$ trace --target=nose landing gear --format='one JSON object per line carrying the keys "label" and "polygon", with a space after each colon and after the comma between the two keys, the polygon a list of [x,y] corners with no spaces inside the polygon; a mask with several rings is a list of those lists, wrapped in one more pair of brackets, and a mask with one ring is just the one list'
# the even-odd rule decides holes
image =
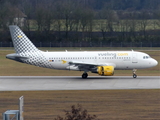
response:
{"label": "nose landing gear", "polygon": [[133,78],[137,78],[137,77],[136,73],[137,69],[133,69]]}

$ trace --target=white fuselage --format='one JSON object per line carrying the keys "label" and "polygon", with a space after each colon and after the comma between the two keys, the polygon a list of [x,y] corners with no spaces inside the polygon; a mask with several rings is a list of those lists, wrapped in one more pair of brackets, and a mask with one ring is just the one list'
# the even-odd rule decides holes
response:
{"label": "white fuselage", "polygon": [[[130,51],[103,51],[87,52],[83,51],[85,52],[43,52],[43,54],[51,64],[54,69],[61,69],[66,70],[69,65],[68,62],[71,61],[72,61],[96,64],[96,65],[103,66],[114,66],[115,69],[141,69],[153,67],[157,65],[157,61],[154,59],[150,57],[146,53]],[[66,61],[66,63],[62,62],[65,61]]]}

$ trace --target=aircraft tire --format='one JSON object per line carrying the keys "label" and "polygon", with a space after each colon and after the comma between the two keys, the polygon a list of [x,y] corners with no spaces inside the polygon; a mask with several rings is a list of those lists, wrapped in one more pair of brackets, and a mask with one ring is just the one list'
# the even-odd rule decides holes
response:
{"label": "aircraft tire", "polygon": [[89,76],[88,75],[87,73],[83,73],[82,76],[83,79],[85,79]]}
{"label": "aircraft tire", "polygon": [[135,74],[133,74],[133,78],[137,78],[137,75]]}

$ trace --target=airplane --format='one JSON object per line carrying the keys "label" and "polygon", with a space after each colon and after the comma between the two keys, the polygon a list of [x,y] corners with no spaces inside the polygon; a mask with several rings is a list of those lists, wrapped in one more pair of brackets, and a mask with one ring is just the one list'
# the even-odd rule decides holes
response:
{"label": "airplane", "polygon": [[133,70],[133,78],[137,78],[136,71],[138,69],[143,69],[153,67],[157,65],[158,63],[155,59],[151,58],[148,54],[141,52],[133,51],[88,51],[90,52],[84,51],[74,51],[54,52],[46,52],[42,51],[35,47],[35,46],[23,32],[19,27],[15,25],[14,25],[9,26],[9,27],[14,47],[16,53],[6,55],[6,58],[20,62],[41,67],[53,69],[65,70],[84,71],[83,75],[82,73],[82,78],[85,78],[84,79],[88,77],[88,72],[96,73],[102,76],[113,76],[115,70]]}

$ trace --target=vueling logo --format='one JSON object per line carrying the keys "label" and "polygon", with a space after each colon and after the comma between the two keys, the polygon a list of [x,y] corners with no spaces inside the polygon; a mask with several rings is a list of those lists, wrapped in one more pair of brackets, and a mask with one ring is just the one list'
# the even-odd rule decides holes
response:
{"label": "vueling logo", "polygon": [[64,60],[63,61],[62,59],[62,64],[64,64],[68,62]]}

